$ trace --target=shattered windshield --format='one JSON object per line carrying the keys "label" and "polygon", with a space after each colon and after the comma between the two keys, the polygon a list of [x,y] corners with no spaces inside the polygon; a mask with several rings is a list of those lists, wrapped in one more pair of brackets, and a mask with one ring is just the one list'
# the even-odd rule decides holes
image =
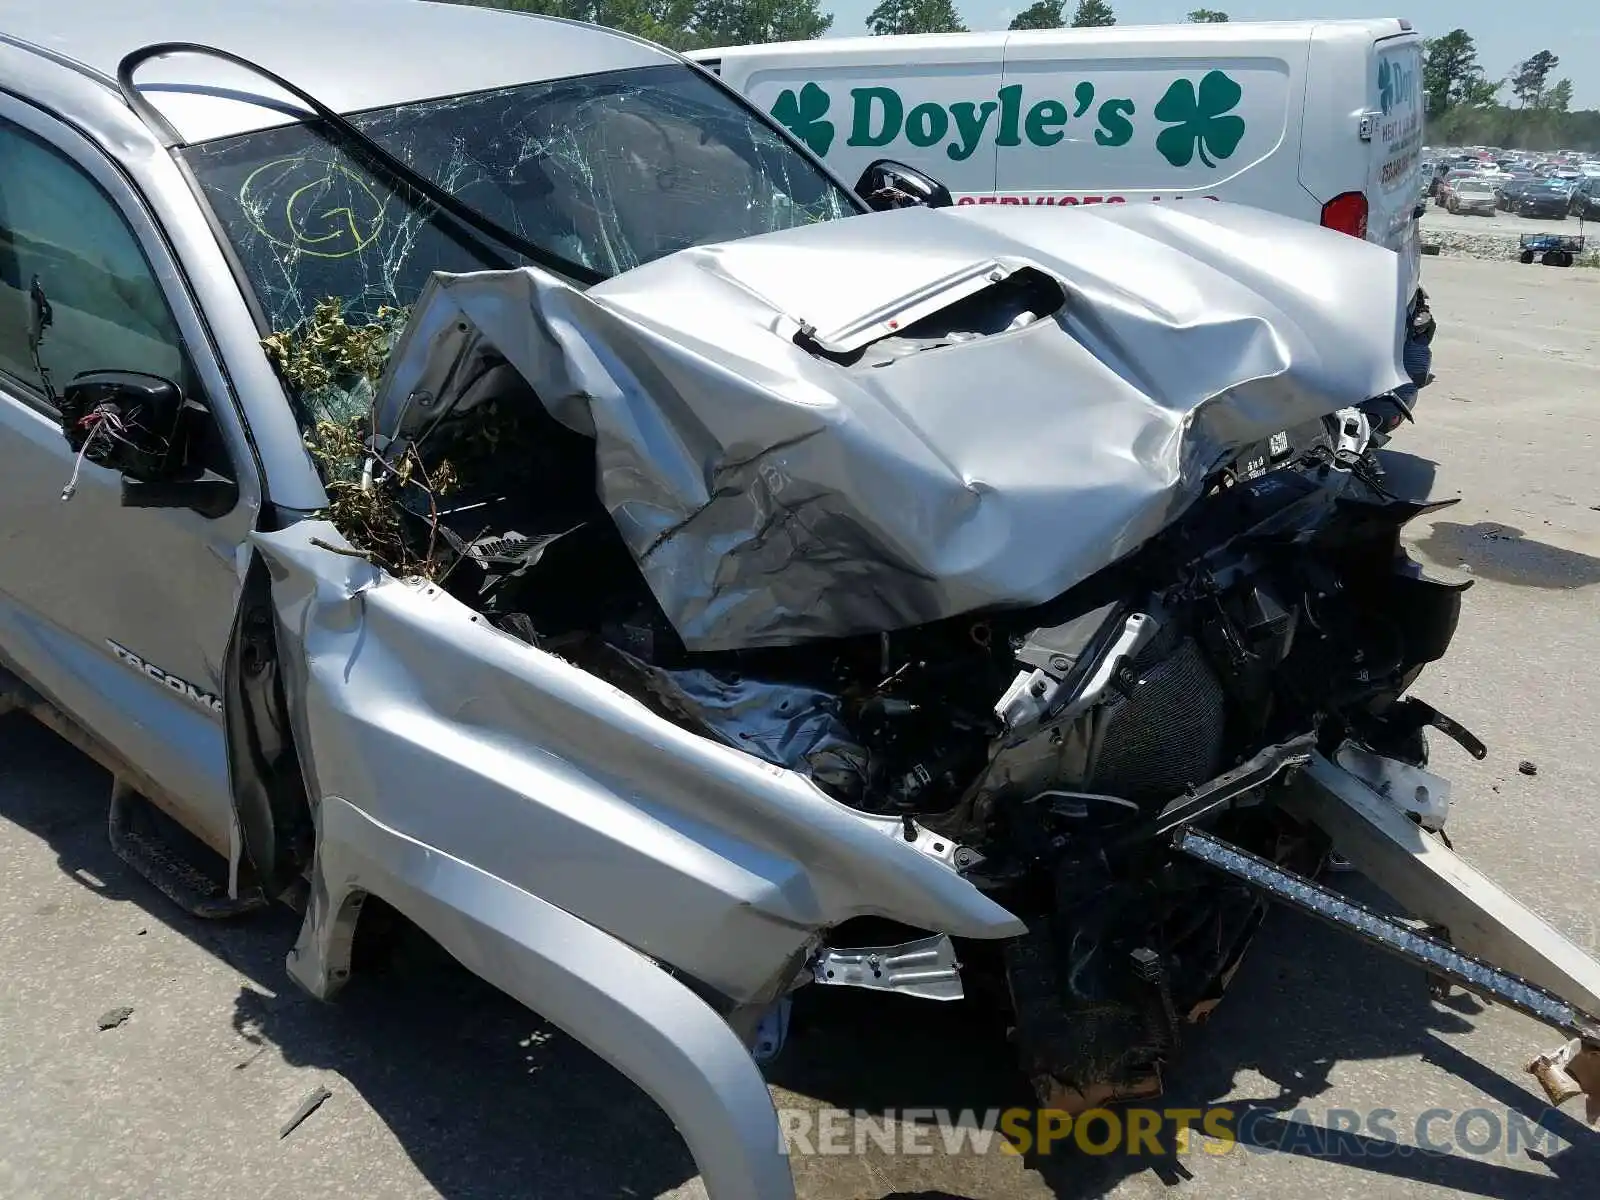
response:
{"label": "shattered windshield", "polygon": [[[551,253],[608,277],[689,246],[741,238],[857,213],[854,201],[767,125],[695,70],[673,64],[590,75],[427,101],[351,115],[351,122],[401,160],[488,217]],[[190,146],[183,152],[275,331],[311,318],[320,300],[339,299],[351,320],[374,320],[381,309],[408,307],[433,271],[466,272],[505,266],[450,219],[410,198],[303,123]]]}

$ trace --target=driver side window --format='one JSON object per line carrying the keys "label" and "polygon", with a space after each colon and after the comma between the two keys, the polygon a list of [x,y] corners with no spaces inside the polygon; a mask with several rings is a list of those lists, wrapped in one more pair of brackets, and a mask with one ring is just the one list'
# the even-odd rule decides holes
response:
{"label": "driver side window", "polygon": [[140,371],[168,378],[198,399],[198,387],[182,339],[160,286],[135,236],[114,204],[92,179],[58,151],[12,123],[0,120],[0,371],[42,395],[43,382],[29,352],[28,333],[33,305],[29,292],[36,278],[52,310],[53,322],[44,335],[38,356],[58,393],[80,371],[109,369]]}

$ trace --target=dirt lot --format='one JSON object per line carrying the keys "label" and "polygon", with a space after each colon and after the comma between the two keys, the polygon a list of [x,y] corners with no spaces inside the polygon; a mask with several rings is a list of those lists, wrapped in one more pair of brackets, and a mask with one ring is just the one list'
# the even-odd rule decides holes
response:
{"label": "dirt lot", "polygon": [[[1492,216],[1460,214],[1453,214],[1430,203],[1421,223],[1425,234],[1431,231],[1447,231],[1471,234],[1500,234],[1512,239],[1523,233],[1555,233],[1575,236],[1581,230],[1577,216],[1569,216],[1561,219],[1524,217],[1496,211]],[[1600,228],[1586,228],[1585,233],[1600,234]]]}
{"label": "dirt lot", "polygon": [[[339,1007],[323,1007],[297,993],[281,969],[296,924],[286,912],[230,926],[187,920],[111,856],[104,835],[106,780],[97,769],[20,717],[0,720],[0,1107],[0,1195],[7,1197],[299,1197],[422,1198],[699,1196],[693,1166],[668,1122],[618,1077],[530,1014],[443,963],[359,981]],[[1452,658],[1424,676],[1418,692],[1477,731],[1494,749],[1481,765],[1436,739],[1435,765],[1456,780],[1456,845],[1592,952],[1600,952],[1600,825],[1592,817],[1600,783],[1600,468],[1600,271],[1528,269],[1515,264],[1431,259],[1426,267],[1440,323],[1434,384],[1391,459],[1392,476],[1463,501],[1412,529],[1415,551],[1435,566],[1476,576]],[[1520,1066],[1554,1039],[1527,1019],[1469,1001],[1430,1002],[1421,975],[1294,916],[1275,915],[1227,1000],[1172,1073],[1168,1105],[1229,1104],[1242,1142],[1221,1155],[1198,1149],[1174,1161],[1065,1151],[1041,1157],[932,1151],[795,1158],[802,1196],[814,1200],[1064,1197],[1492,1197],[1499,1200],[1594,1197],[1600,1175],[1600,1139],[1567,1113],[1549,1114]],[[788,1051],[771,1073],[781,1106],[984,1108],[1028,1102],[999,1033],[961,1008],[833,995],[805,997]],[[332,1096],[287,1138],[279,1128],[316,1087]],[[1553,1140],[1511,1147],[1507,1131],[1537,1118]],[[126,1006],[126,1020],[102,1031],[100,1019]]]}

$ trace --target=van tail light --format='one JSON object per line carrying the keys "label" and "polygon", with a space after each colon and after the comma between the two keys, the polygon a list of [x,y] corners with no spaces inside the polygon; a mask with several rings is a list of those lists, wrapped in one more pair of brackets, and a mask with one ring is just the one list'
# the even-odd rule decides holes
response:
{"label": "van tail light", "polygon": [[1320,223],[1324,227],[1362,239],[1367,236],[1369,206],[1365,193],[1352,191],[1340,194],[1322,206]]}

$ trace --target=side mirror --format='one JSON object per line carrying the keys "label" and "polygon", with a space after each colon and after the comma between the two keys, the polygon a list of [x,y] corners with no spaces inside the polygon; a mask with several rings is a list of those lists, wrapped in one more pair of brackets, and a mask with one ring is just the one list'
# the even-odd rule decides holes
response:
{"label": "side mirror", "polygon": [[876,211],[915,206],[936,208],[953,206],[954,201],[947,187],[923,172],[894,160],[882,159],[873,162],[864,170],[855,187],[856,194]]}
{"label": "side mirror", "polygon": [[[55,401],[67,442],[80,458],[121,473],[121,505],[133,508],[187,508],[213,520],[232,511],[240,497],[237,482],[190,463],[190,407],[178,385],[162,377],[138,372],[98,371],[78,374]],[[69,501],[76,491],[78,475],[76,467],[61,494],[62,501]]]}
{"label": "side mirror", "polygon": [[136,372],[98,371],[82,373],[71,381],[58,401],[62,430],[70,447],[82,457],[138,482],[158,482],[175,478],[184,465],[183,424],[184,397],[177,384],[160,377]]}
{"label": "side mirror", "polygon": [[1413,219],[1420,219],[1424,217],[1427,211],[1427,206],[1425,202],[1415,205],[1413,212]]}

